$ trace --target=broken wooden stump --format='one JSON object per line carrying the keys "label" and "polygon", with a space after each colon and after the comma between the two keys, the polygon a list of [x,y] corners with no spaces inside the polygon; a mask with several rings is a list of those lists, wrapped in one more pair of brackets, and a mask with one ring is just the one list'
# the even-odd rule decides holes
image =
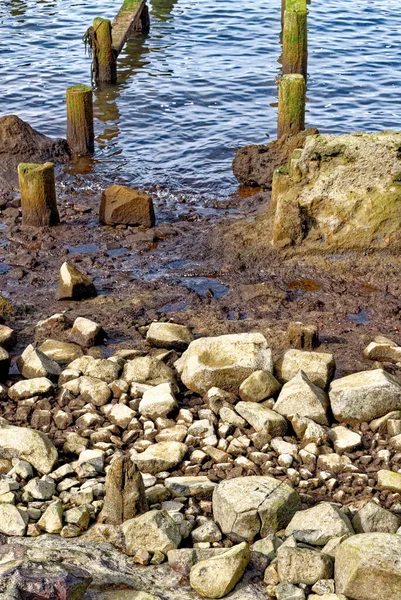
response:
{"label": "broken wooden stump", "polygon": [[94,153],[94,133],[93,110],[93,95],[91,87],[83,85],[76,85],[67,89],[66,97],[67,113],[67,141],[69,146],[74,153],[81,155],[89,155]]}
{"label": "broken wooden stump", "polygon": [[307,75],[307,60],[308,56],[307,35],[307,17],[306,0],[286,0],[283,23],[283,45],[282,66],[283,74],[291,74],[295,73],[303,75],[306,81]]}
{"label": "broken wooden stump", "polygon": [[22,218],[22,225],[40,227],[51,226],[59,223],[59,215],[57,207],[55,185],[54,164],[49,162],[44,164],[19,163],[18,168],[18,175],[21,198]]}
{"label": "broken wooden stump", "polygon": [[116,82],[117,76],[117,58],[126,43],[134,31],[141,31],[145,32],[149,30],[149,11],[145,0],[124,0],[124,1],[112,24],[108,19],[99,17],[94,19],[92,28],[90,28],[84,38],[90,44],[93,57],[93,76],[96,83],[111,84]]}
{"label": "broken wooden stump", "polygon": [[279,83],[278,121],[278,138],[284,135],[293,135],[305,130],[305,114],[306,92],[306,85],[304,77],[299,74],[287,74],[282,77]]}

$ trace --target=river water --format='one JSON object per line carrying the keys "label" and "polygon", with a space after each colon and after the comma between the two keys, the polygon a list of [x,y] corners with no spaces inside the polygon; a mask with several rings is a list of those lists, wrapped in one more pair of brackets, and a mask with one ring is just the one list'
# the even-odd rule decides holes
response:
{"label": "river water", "polygon": [[[136,34],[119,57],[117,86],[95,90],[96,152],[94,160],[79,166],[92,176],[147,187],[159,186],[170,192],[223,198],[238,189],[231,171],[231,162],[236,148],[248,143],[264,143],[276,135],[276,79],[280,72],[280,0],[255,0],[251,2],[227,0],[151,0],[151,30],[149,35]],[[401,128],[401,14],[398,0],[311,0],[309,11],[308,125],[316,126],[323,132],[344,132]],[[17,114],[43,133],[53,136],[64,136],[66,126],[64,97],[66,87],[79,83],[90,83],[90,62],[81,39],[94,16],[113,18],[121,2],[117,0],[0,0],[0,114]]]}

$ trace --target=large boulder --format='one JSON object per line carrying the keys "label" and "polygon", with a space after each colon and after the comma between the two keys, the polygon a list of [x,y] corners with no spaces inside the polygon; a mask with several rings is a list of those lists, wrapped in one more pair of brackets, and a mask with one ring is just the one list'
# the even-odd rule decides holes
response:
{"label": "large boulder", "polygon": [[327,410],[329,406],[329,401],[326,393],[319,387],[311,382],[303,371],[300,371],[295,377],[284,385],[274,406],[274,411],[290,419],[296,415],[309,418],[321,425],[329,425]]}
{"label": "large boulder", "polygon": [[329,395],[331,406],[334,416],[338,421],[352,424],[371,421],[393,411],[401,409],[401,386],[396,379],[381,369],[376,369],[352,374],[333,381],[330,387]]}
{"label": "large boulder", "polygon": [[259,186],[267,189],[271,188],[274,170],[283,165],[288,161],[293,151],[302,147],[307,136],[314,135],[318,133],[317,129],[312,128],[292,136],[284,136],[266,145],[248,145],[238,150],[233,161],[233,171],[235,176],[240,183],[253,186]]}
{"label": "large boulder", "polygon": [[331,353],[313,352],[294,349],[290,349],[276,362],[275,367],[279,379],[284,383],[289,381],[295,377],[301,369],[312,383],[324,389],[326,388],[332,379],[335,371],[335,362],[334,357]]}
{"label": "large boulder", "polygon": [[124,186],[120,185],[114,185],[103,191],[99,214],[99,219],[101,223],[112,225],[120,224],[131,225],[143,225],[147,227],[153,227],[155,223],[155,217],[152,199],[147,193]]}
{"label": "large boulder", "polygon": [[213,511],[214,519],[224,534],[237,541],[251,541],[259,534],[264,537],[285,527],[300,507],[300,501],[297,492],[287,484],[267,476],[252,476],[244,478],[235,478],[223,481],[215,488],[213,495]]}
{"label": "large boulder", "polygon": [[22,162],[31,163],[43,163],[47,162],[62,163],[69,162],[71,154],[65,139],[53,139],[41,134],[35,130],[28,124],[15,115],[8,115],[0,118],[0,198],[11,191],[18,189],[18,181],[17,170],[18,164]]}
{"label": "large boulder", "polygon": [[277,246],[306,243],[319,247],[347,248],[386,247],[390,241],[396,244],[400,242],[401,178],[401,158],[399,152],[401,144],[401,133],[388,131],[377,133],[360,133],[337,135],[315,135],[307,137],[303,149],[294,151],[287,166],[276,170],[274,174],[272,199],[276,209],[273,233],[273,244]]}
{"label": "large boulder", "polygon": [[166,554],[170,550],[178,548],[181,542],[181,536],[179,526],[169,514],[166,510],[151,510],[139,516],[124,522],[122,526],[125,538],[127,554],[134,555],[139,549],[143,549],[152,552],[160,551]]}
{"label": "large boulder", "polygon": [[335,563],[335,575],[336,591],[354,600],[376,600],[380,598],[388,600],[399,600],[401,596],[401,536],[387,533],[366,533],[353,536],[346,540],[337,548]]}
{"label": "large boulder", "polygon": [[309,509],[297,512],[293,517],[286,529],[286,536],[292,535],[300,542],[316,546],[324,546],[332,538],[354,533],[351,523],[348,518],[336,505],[326,502],[324,502]]}
{"label": "large boulder", "polygon": [[40,474],[47,474],[51,472],[58,459],[58,453],[56,448],[46,435],[38,431],[32,429],[10,425],[4,419],[0,419],[0,456],[3,458],[18,458],[28,461]]}
{"label": "large boulder", "polygon": [[223,553],[205,560],[201,561],[192,567],[190,574],[190,583],[192,588],[202,596],[208,598],[221,598],[227,595],[235,586],[242,577],[250,559],[250,552],[248,544],[244,542],[230,549]]}
{"label": "large boulder", "polygon": [[261,333],[243,333],[241,334],[231,334],[214,337],[201,338],[192,342],[182,356],[175,364],[184,384],[191,390],[202,395],[206,394],[210,388],[215,387],[238,394],[240,384],[255,371],[260,370],[273,371],[272,352],[266,339]]}

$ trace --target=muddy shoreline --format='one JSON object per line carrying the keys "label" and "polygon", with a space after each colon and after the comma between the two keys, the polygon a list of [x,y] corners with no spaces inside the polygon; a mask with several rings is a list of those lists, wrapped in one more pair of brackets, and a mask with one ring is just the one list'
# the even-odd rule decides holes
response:
{"label": "muddy shoreline", "polygon": [[[276,251],[270,246],[272,218],[269,193],[252,188],[240,188],[239,193],[223,203],[206,201],[192,205],[184,198],[173,206],[159,190],[154,195],[157,223],[153,229],[99,226],[98,218],[101,191],[100,186],[94,190],[86,184],[85,177],[59,174],[57,186],[61,225],[42,230],[22,228],[18,199],[10,200],[1,213],[0,246],[0,292],[13,302],[17,312],[6,322],[17,331],[18,343],[14,351],[16,356],[32,338],[34,324],[56,312],[65,312],[71,317],[86,316],[102,322],[108,335],[104,349],[106,356],[118,345],[126,347],[145,347],[139,328],[155,319],[166,319],[191,326],[196,335],[212,335],[233,332],[262,331],[271,342],[276,355],[282,350],[283,336],[289,321],[296,320],[318,325],[321,333],[322,350],[333,352],[338,358],[337,376],[372,366],[363,357],[362,350],[378,332],[387,335],[400,342],[399,321],[401,306],[401,287],[397,275],[400,269],[400,257],[389,251],[353,251],[339,253],[310,250]],[[79,302],[55,300],[59,268],[66,259],[92,277],[99,294],[97,298]],[[398,367],[389,364],[389,370],[394,373]]]}

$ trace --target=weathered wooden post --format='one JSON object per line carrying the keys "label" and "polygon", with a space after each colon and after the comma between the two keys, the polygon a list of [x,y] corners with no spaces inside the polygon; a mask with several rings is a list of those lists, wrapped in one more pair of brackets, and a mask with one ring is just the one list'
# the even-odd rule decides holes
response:
{"label": "weathered wooden post", "polygon": [[68,88],[66,94],[67,116],[67,141],[72,151],[80,155],[91,155],[94,151],[94,133],[93,110],[93,95],[91,87],[84,85],[77,85]]}
{"label": "weathered wooden post", "polygon": [[307,75],[307,59],[308,55],[307,38],[307,17],[306,0],[285,0],[285,6],[283,28],[283,54],[282,58],[283,74],[287,74],[298,73],[303,75],[306,81]]}
{"label": "weathered wooden post", "polygon": [[287,74],[282,77],[279,83],[278,121],[278,138],[284,135],[293,135],[305,129],[305,115],[306,87],[305,78],[300,74]]}
{"label": "weathered wooden post", "polygon": [[101,83],[115,83],[117,76],[117,70],[116,61],[117,55],[113,48],[112,43],[111,23],[110,20],[99,17],[94,19],[93,23],[94,45],[92,49],[93,53],[94,75],[96,82]]}
{"label": "weathered wooden post", "polygon": [[53,163],[38,164],[20,163],[18,166],[18,175],[21,198],[22,216],[23,225],[42,227],[54,225],[60,222],[59,215],[57,207],[55,186],[54,167]]}

